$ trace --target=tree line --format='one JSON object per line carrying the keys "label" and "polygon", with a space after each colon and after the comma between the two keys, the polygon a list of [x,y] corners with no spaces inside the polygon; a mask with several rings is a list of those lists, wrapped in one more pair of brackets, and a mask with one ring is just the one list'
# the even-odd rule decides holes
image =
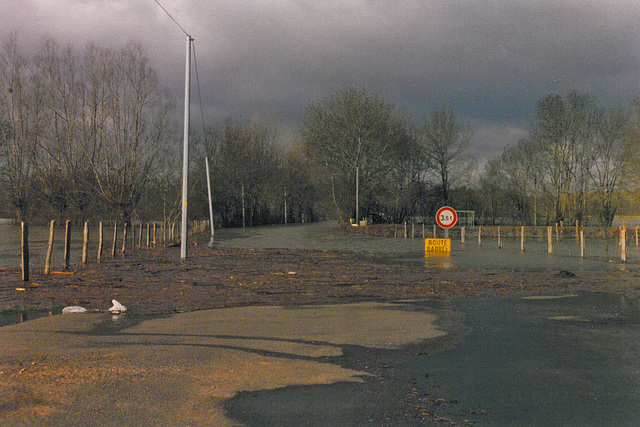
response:
{"label": "tree line", "polygon": [[[591,95],[576,92],[541,99],[529,135],[481,167],[469,154],[474,131],[449,108],[436,108],[416,123],[384,98],[361,87],[346,87],[308,104],[295,145],[286,147],[276,126],[268,118],[232,119],[205,127],[192,138],[191,149],[189,210],[191,219],[208,219],[206,162],[210,171],[214,220],[218,228],[313,221],[320,218],[367,219],[373,222],[431,222],[436,210],[445,203],[459,210],[473,210],[482,222],[530,224],[594,220],[609,224],[620,205],[620,199],[632,186],[639,175],[637,166],[640,102],[635,101],[627,108],[601,109]],[[182,166],[180,132],[183,123],[175,120],[175,107],[150,63],[142,44],[130,42],[119,49],[107,49],[90,41],[81,53],[45,35],[35,55],[23,55],[15,32],[4,41],[0,55],[0,160],[2,167],[0,178],[0,215],[45,222],[51,219],[112,219],[125,222],[157,220],[174,221],[180,216]]]}
{"label": "tree line", "polygon": [[640,171],[638,160],[640,145],[640,99],[636,98],[627,107],[601,108],[594,97],[586,93],[572,91],[565,96],[551,95],[540,100],[537,105],[535,120],[527,137],[505,149],[502,155],[488,162],[480,178],[478,187],[485,201],[485,214],[492,222],[509,221],[520,224],[571,224],[575,223],[610,226],[616,214],[628,201],[637,198],[637,184]]}
{"label": "tree line", "polygon": [[141,193],[156,172],[155,159],[166,147],[173,133],[170,113],[172,103],[150,64],[143,47],[138,43],[130,43],[118,50],[107,49],[90,42],[82,54],[76,53],[70,46],[62,47],[51,37],[44,37],[34,57],[25,57],[20,50],[15,32],[5,41],[0,58],[0,80],[2,85],[0,133],[0,147],[3,165],[2,188],[17,217],[26,218],[48,214],[56,218],[66,215],[85,218],[105,213],[128,221],[141,198]]}

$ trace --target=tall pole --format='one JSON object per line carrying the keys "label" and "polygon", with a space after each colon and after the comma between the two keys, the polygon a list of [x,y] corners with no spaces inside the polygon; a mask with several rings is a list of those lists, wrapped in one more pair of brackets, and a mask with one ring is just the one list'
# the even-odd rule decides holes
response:
{"label": "tall pole", "polygon": [[214,222],[212,206],[212,201],[211,188],[210,177],[208,157],[205,157],[207,185],[208,189],[209,208],[210,220],[211,234],[211,238],[209,243],[209,247],[213,245],[214,235],[215,234],[214,227]]}
{"label": "tall pole", "polygon": [[241,188],[242,206],[242,227],[245,228],[245,188],[243,184]]}
{"label": "tall pole", "polygon": [[355,217],[356,215],[355,221],[356,225],[359,225],[359,166],[356,166],[356,184],[355,211]]}
{"label": "tall pole", "polygon": [[284,187],[284,225],[287,225],[287,189],[288,188]]}
{"label": "tall pole", "polygon": [[187,195],[188,191],[188,171],[189,163],[188,154],[189,132],[190,95],[190,79],[191,57],[191,46],[192,38],[187,35],[186,58],[185,83],[184,116],[183,149],[183,171],[182,194],[182,212],[181,235],[181,258],[187,258],[188,236],[187,222],[188,218],[187,203],[188,199]]}

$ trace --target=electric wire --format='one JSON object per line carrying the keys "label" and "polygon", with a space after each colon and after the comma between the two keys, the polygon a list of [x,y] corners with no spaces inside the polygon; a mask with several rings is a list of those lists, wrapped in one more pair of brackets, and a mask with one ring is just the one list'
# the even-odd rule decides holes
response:
{"label": "electric wire", "polygon": [[204,117],[202,97],[198,69],[197,57],[196,53],[195,42],[191,42],[193,43],[193,49],[194,65],[196,77],[196,83],[199,101],[200,109],[202,124],[202,132],[203,138],[205,135],[205,122]]}
{"label": "electric wire", "polygon": [[169,17],[180,29],[187,37],[191,38],[191,37],[182,26],[178,23],[176,19],[174,19],[172,15],[162,6],[158,0],[154,0],[157,5],[166,13]]}
{"label": "electric wire", "polygon": [[197,59],[195,47],[195,43],[192,37],[162,5],[158,0],[154,0],[155,2],[167,15],[180,29],[189,39],[193,47],[193,55],[194,65],[196,77],[196,83],[199,101],[202,125],[203,137],[205,133],[205,125],[203,105],[202,99],[201,88],[199,77]]}

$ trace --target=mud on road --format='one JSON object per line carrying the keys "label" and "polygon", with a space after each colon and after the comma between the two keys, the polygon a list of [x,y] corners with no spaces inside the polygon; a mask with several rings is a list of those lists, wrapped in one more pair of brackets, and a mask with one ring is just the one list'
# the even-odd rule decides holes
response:
{"label": "mud on road", "polygon": [[79,305],[88,309],[105,310],[111,306],[111,300],[116,299],[129,308],[131,314],[166,314],[206,309],[259,305],[331,304],[370,301],[382,302],[403,299],[425,299],[437,297],[461,297],[519,295],[572,292],[608,292],[636,296],[640,295],[640,273],[625,271],[577,271],[574,276],[556,271],[531,272],[498,270],[452,269],[386,264],[390,254],[363,254],[347,252],[275,249],[250,249],[210,248],[198,245],[191,247],[187,260],[181,260],[178,246],[139,251],[72,270],[66,274],[44,275],[36,270],[32,272],[30,281],[22,282],[19,269],[0,269],[0,309],[56,309],[70,305]]}

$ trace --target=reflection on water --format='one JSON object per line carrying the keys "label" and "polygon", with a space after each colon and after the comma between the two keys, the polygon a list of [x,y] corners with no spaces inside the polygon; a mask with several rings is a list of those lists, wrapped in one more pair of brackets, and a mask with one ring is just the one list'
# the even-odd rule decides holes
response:
{"label": "reflection on water", "polygon": [[424,266],[427,268],[432,268],[434,267],[439,268],[453,268],[455,265],[451,257],[451,253],[447,253],[429,252],[425,251],[425,259]]}
{"label": "reflection on water", "polygon": [[301,224],[240,229],[216,230],[216,236],[215,245],[221,247],[252,248],[271,248],[294,249],[327,250],[370,253],[419,253],[424,247],[423,239],[406,239],[378,238],[357,233],[346,232],[339,229],[336,222],[320,222],[322,223]]}

